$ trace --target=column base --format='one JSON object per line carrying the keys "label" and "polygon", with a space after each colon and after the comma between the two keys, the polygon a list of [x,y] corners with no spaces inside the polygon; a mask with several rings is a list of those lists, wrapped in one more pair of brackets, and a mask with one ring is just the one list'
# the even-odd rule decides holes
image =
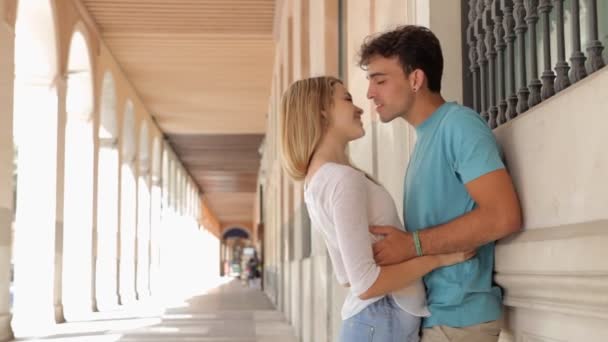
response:
{"label": "column base", "polygon": [[0,317],[0,341],[9,341],[13,339],[14,339],[13,331],[12,330],[11,325],[12,315],[10,314],[1,314]]}
{"label": "column base", "polygon": [[145,291],[138,292],[137,295],[137,300],[144,300],[151,297],[151,292],[148,290],[143,290]]}
{"label": "column base", "polygon": [[91,311],[93,312],[97,312],[99,311],[98,307],[98,303],[95,297],[94,296],[91,300]]}
{"label": "column base", "polygon": [[118,308],[119,308],[119,304],[120,300],[119,296],[117,294],[113,294],[109,296],[99,296],[96,298],[97,310],[98,312],[112,311]]}
{"label": "column base", "polygon": [[58,323],[62,323],[66,322],[64,314],[63,305],[61,304],[56,304],[54,307],[54,312],[55,322]]}
{"label": "column base", "polygon": [[119,302],[121,306],[126,306],[134,304],[137,302],[136,295],[134,294],[120,294],[119,297]]}
{"label": "column base", "polygon": [[69,322],[74,321],[78,321],[85,320],[91,316],[93,312],[92,308],[93,306],[93,302],[89,301],[88,302],[84,300],[80,302],[76,301],[72,302],[65,302],[63,305],[63,312],[64,320]]}

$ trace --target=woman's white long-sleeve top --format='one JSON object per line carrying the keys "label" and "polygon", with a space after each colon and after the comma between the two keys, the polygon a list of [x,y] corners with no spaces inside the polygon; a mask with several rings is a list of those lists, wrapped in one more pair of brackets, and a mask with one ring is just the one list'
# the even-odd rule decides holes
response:
{"label": "woman's white long-sleeve top", "polygon": [[[349,291],[342,308],[342,320],[350,318],[383,296],[362,300],[358,297],[373,285],[380,273],[380,268],[373,259],[372,243],[379,239],[369,232],[370,225],[386,225],[404,229],[398,215],[394,201],[386,189],[370,180],[361,172],[349,166],[333,163],[326,163],[320,167],[305,186],[304,197],[311,220],[313,228],[319,231],[324,238],[337,280],[342,285],[350,284]],[[426,316],[430,314],[426,306],[424,284],[419,280],[407,287],[390,294],[402,309],[416,316]]]}

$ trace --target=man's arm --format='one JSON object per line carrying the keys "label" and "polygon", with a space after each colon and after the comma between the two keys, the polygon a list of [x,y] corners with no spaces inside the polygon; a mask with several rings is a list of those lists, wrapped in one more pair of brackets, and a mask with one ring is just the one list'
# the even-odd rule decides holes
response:
{"label": "man's arm", "polygon": [[[429,255],[471,250],[488,243],[505,237],[521,229],[522,219],[520,204],[510,176],[504,168],[486,174],[465,184],[468,192],[477,205],[475,209],[464,215],[444,224],[420,231],[419,236],[424,255]],[[386,235],[385,239],[374,244],[373,248],[375,261],[381,265],[395,264],[413,258],[416,254],[412,234],[390,227],[372,227],[371,233]]]}

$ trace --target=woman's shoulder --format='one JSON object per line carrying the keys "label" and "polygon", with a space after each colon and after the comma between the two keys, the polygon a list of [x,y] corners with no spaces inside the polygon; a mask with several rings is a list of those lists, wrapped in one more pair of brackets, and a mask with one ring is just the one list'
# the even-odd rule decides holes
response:
{"label": "woman's shoulder", "polygon": [[365,181],[365,175],[360,171],[351,166],[332,162],[326,162],[319,165],[308,178],[306,182],[308,189],[321,185],[329,186],[328,185],[338,186],[342,184],[350,184],[353,182]]}

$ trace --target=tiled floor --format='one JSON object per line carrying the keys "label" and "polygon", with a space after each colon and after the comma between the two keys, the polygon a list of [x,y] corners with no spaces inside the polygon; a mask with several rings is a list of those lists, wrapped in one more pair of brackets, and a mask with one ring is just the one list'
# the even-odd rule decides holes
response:
{"label": "tiled floor", "polygon": [[143,306],[136,309],[124,310],[112,314],[98,315],[94,321],[75,322],[58,325],[55,333],[51,336],[35,339],[31,339],[27,341],[52,341],[113,342],[117,341],[134,342],[172,341],[177,342],[193,341],[212,342],[296,342],[292,328],[261,291],[247,288],[237,281],[232,281],[192,298],[172,308],[163,309],[153,306]]}

